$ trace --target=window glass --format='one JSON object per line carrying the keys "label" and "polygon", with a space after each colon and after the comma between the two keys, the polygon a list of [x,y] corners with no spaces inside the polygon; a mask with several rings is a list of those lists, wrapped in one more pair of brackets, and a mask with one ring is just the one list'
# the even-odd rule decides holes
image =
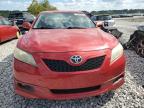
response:
{"label": "window glass", "polygon": [[48,14],[44,14],[40,15],[40,16],[36,22],[34,26],[34,28],[94,28],[95,26],[95,24],[91,21],[89,17],[88,18],[85,14],[77,13],[46,13]]}

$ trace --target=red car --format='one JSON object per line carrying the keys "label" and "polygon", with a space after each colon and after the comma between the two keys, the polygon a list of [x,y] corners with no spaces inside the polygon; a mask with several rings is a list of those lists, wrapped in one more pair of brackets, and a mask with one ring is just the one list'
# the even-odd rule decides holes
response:
{"label": "red car", "polygon": [[0,16],[0,43],[11,39],[14,38],[19,38],[19,31],[18,27],[11,25],[13,24],[6,19]]}
{"label": "red car", "polygon": [[17,46],[14,53],[14,69],[15,89],[16,93],[25,97],[30,98],[57,99],[55,100],[68,99],[72,99],[99,95],[118,88],[124,83],[125,59],[122,46],[115,37],[103,31],[92,22],[84,13],[80,12],[72,12],[68,11],[66,12],[54,11],[52,12],[42,12],[38,17],[35,22],[31,25],[27,22],[27,28],[30,28],[29,32],[24,35],[18,42]]}

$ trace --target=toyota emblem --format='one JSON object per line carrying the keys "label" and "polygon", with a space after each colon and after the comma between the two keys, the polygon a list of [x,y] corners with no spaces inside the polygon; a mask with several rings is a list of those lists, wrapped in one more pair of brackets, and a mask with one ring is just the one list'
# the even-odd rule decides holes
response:
{"label": "toyota emblem", "polygon": [[70,61],[75,64],[78,64],[82,62],[82,57],[78,55],[73,55],[75,56],[71,56]]}

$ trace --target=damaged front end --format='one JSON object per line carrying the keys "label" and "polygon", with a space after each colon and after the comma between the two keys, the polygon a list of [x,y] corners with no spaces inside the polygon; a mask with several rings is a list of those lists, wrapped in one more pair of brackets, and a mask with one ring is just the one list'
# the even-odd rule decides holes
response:
{"label": "damaged front end", "polygon": [[125,44],[123,45],[125,49],[130,49],[135,50],[138,55],[142,57],[144,57],[144,26],[140,26],[139,25],[138,30],[135,31],[130,37],[129,41]]}

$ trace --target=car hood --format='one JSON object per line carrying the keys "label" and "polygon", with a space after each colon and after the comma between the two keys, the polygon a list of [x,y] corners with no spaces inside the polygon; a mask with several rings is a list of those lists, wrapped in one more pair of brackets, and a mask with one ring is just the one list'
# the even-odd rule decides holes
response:
{"label": "car hood", "polygon": [[59,52],[78,51],[85,51],[100,50],[108,48],[112,48],[118,43],[116,39],[111,35],[102,31],[101,29],[97,28],[94,28],[90,29],[49,29],[45,30],[33,29],[31,30],[25,35],[21,38],[18,44],[18,46],[22,49],[26,50],[30,52]]}

